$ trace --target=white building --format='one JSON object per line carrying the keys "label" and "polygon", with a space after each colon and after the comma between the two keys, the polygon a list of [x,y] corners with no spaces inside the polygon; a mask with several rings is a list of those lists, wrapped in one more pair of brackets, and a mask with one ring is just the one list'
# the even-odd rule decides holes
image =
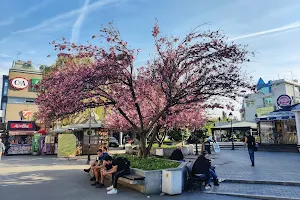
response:
{"label": "white building", "polygon": [[300,103],[300,84],[296,81],[289,81],[282,79],[271,81],[269,81],[266,83],[260,78],[257,84],[257,92],[247,95],[244,99],[242,109],[242,119],[246,121],[254,122],[256,117],[259,117],[263,115],[271,112],[278,109],[277,102],[278,97],[282,95],[289,95],[292,99],[292,104]]}

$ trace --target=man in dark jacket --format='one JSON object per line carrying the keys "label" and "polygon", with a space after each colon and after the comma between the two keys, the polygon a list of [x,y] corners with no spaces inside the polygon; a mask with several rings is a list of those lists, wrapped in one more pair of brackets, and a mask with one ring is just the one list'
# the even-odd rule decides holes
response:
{"label": "man in dark jacket", "polygon": [[172,153],[170,157],[171,160],[182,161],[184,161],[184,157],[182,152],[181,150],[181,146],[178,146],[177,149],[175,149]]}
{"label": "man in dark jacket", "polygon": [[207,178],[206,182],[205,189],[208,190],[211,188],[210,183],[211,183],[211,179],[213,179],[215,187],[219,185],[219,181],[220,182],[224,180],[219,180],[216,174],[212,169],[210,160],[208,158],[208,153],[207,151],[203,151],[201,155],[198,157],[193,166],[192,170],[192,174],[195,176],[200,176],[200,174],[205,174]]}
{"label": "man in dark jacket", "polygon": [[245,145],[249,146],[248,147],[248,150],[251,162],[253,167],[255,166],[254,161],[254,153],[256,149],[256,145],[255,138],[250,134],[246,137],[245,141]]}

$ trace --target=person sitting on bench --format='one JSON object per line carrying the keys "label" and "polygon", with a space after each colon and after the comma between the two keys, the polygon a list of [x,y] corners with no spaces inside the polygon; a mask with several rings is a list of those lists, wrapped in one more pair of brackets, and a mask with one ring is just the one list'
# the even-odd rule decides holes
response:
{"label": "person sitting on bench", "polygon": [[182,152],[181,150],[181,146],[177,146],[177,150],[176,148],[172,153],[170,157],[171,160],[182,161],[184,161],[184,157]]}
{"label": "person sitting on bench", "polygon": [[[118,157],[114,159],[111,158],[113,157],[108,156],[104,158],[105,165],[109,167],[101,170],[101,183],[103,186],[104,181],[104,177],[111,174],[112,176],[112,186],[108,187],[107,190],[108,190],[107,194],[116,194],[118,193],[117,188],[117,182],[119,178],[125,175],[129,175],[130,173],[130,160],[129,162],[126,158]],[[111,168],[111,169],[108,168],[112,167]]]}
{"label": "person sitting on bench", "polygon": [[[90,164],[90,168],[86,169],[83,170],[88,173],[89,173],[92,168],[93,168],[93,172],[94,171],[94,167],[96,166],[100,166],[102,164],[103,160],[107,155],[108,157],[108,153],[102,151],[102,149],[98,149],[97,152],[97,156],[95,161],[91,161]],[[91,181],[95,180],[95,177],[93,177],[92,176]]]}
{"label": "person sitting on bench", "polygon": [[192,174],[195,176],[200,176],[203,174],[204,174],[206,178],[206,182],[205,189],[208,190],[211,188],[210,182],[211,184],[211,179],[213,179],[214,183],[215,186],[219,186],[219,182],[221,182],[224,180],[222,179],[218,179],[218,178],[215,172],[212,168],[210,160],[208,158],[208,153],[207,151],[203,151],[201,155],[198,157],[193,166],[192,170]]}

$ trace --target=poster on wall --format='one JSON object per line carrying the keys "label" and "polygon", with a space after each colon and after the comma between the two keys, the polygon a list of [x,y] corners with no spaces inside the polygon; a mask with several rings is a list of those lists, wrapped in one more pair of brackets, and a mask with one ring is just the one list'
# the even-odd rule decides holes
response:
{"label": "poster on wall", "polygon": [[32,146],[31,144],[20,144],[22,145],[16,144],[12,144],[9,149],[8,152],[9,155],[27,154],[31,154]]}

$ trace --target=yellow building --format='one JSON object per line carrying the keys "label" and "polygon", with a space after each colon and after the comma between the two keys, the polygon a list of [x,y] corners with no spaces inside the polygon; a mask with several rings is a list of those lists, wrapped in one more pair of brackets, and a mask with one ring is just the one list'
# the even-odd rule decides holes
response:
{"label": "yellow building", "polygon": [[9,70],[8,81],[4,80],[3,89],[3,94],[4,101],[2,101],[2,109],[6,111],[4,111],[4,122],[6,123],[9,121],[23,121],[21,120],[32,121],[34,118],[34,114],[37,110],[37,107],[34,102],[37,97],[37,95],[34,90],[33,86],[39,82],[42,78],[42,72],[32,67],[31,62],[16,61],[13,64],[12,68]]}
{"label": "yellow building", "polygon": [[33,136],[36,130],[43,126],[40,124],[36,126],[34,113],[37,111],[37,107],[35,104],[35,99],[38,97],[34,89],[34,85],[38,83],[42,78],[42,73],[38,70],[31,66],[31,62],[15,61],[12,67],[9,71],[9,76],[3,76],[3,83],[1,104],[1,108],[4,114],[2,120],[7,126],[8,133],[7,140],[11,146],[8,149],[8,155],[21,154],[32,154],[32,148]]}

